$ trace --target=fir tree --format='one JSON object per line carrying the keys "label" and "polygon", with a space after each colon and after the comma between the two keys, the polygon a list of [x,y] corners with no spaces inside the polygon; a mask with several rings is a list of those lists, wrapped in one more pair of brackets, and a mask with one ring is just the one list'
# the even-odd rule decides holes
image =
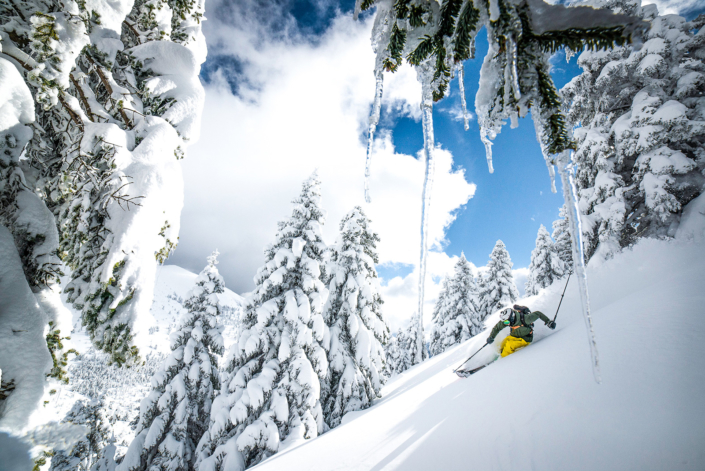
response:
{"label": "fir tree", "polygon": [[[400,350],[399,359],[397,366],[397,372],[400,373],[419,363],[416,358],[421,358],[424,362],[428,357],[428,351],[423,338],[418,338],[423,335],[423,331],[419,332],[419,326],[422,325],[417,312],[411,317],[411,321],[408,326],[397,339],[397,342]],[[419,345],[421,345],[421,354],[418,354]]]}
{"label": "fir tree", "polygon": [[529,274],[525,287],[526,296],[537,295],[540,290],[551,285],[555,281],[561,278],[567,273],[563,262],[557,252],[554,243],[545,227],[542,224],[539,229],[536,241],[536,247],[532,252]]}
{"label": "fir tree", "polygon": [[201,471],[241,470],[254,465],[277,452],[283,439],[311,439],[326,430],[320,400],[320,381],[326,377],[328,362],[321,343],[329,334],[321,313],[329,294],[323,282],[322,264],[326,248],[321,235],[324,214],[321,208],[320,183],[315,174],[304,182],[301,194],[295,199],[292,216],[280,223],[274,244],[265,249],[265,263],[255,277],[256,286],[243,313],[240,337],[230,350],[224,387],[214,402],[210,427],[199,444],[199,460],[196,467]]}
{"label": "fir tree", "polygon": [[433,357],[443,351],[438,347],[442,345],[442,329],[438,327],[445,315],[446,307],[446,298],[448,294],[449,284],[451,280],[451,276],[446,276],[443,280],[440,293],[432,314],[432,325],[430,335],[431,339],[430,344],[430,352]]}
{"label": "fir tree", "polygon": [[564,204],[559,211],[559,218],[551,224],[553,229],[552,237],[555,242],[554,245],[556,253],[563,263],[568,272],[572,271],[573,265],[572,255],[571,240],[569,229],[569,222],[567,216],[567,211]]}
{"label": "fir tree", "polygon": [[[101,461],[110,461],[114,455],[114,448],[109,448],[109,425],[103,414],[103,404],[100,400],[85,401],[79,400],[73,406],[62,422],[85,427],[86,435],[76,443],[68,454],[61,451],[55,452],[51,460],[50,471],[91,471],[95,465]],[[109,456],[112,451],[113,456]]]}
{"label": "fir tree", "polygon": [[214,251],[208,258],[208,264],[196,279],[196,286],[190,291],[184,306],[187,311],[182,318],[179,328],[169,336],[172,352],[152,378],[153,391],[141,402],[139,419],[135,437],[117,470],[122,471],[187,471],[193,469],[196,446],[208,427],[210,412],[215,390],[219,389],[219,376],[216,356],[223,353],[222,329],[216,324],[220,313],[218,294],[224,293],[224,282],[216,267],[218,251]]}
{"label": "fir tree", "polygon": [[[69,302],[82,313],[82,320],[97,347],[108,352],[117,364],[135,361],[139,352],[131,346],[135,314],[150,307],[149,286],[154,280],[156,265],[170,255],[178,239],[181,193],[179,159],[184,156],[183,148],[194,134],[203,97],[201,85],[192,81],[205,57],[205,41],[200,31],[203,1],[93,2],[66,0],[0,2],[0,22],[4,55],[16,61],[35,116],[22,116],[20,125],[31,125],[31,130],[15,126],[11,136],[0,136],[12,152],[11,165],[0,165],[0,222],[11,230],[20,250],[27,279],[37,291],[59,279],[58,256],[71,271],[71,280],[66,286]],[[148,16],[169,24],[169,35],[150,35],[152,22],[136,23],[147,2]],[[3,72],[0,81],[3,90],[15,81]],[[194,67],[174,68],[174,58]],[[26,158],[20,165],[15,156],[24,151]],[[1,66],[13,64],[0,58]]]}
{"label": "fir tree", "polygon": [[397,335],[392,335],[385,347],[385,356],[386,360],[385,367],[385,376],[389,377],[402,371],[400,368],[400,364],[402,361],[402,353],[400,341],[403,337],[403,333],[400,328],[396,334]]}
{"label": "fir tree", "polygon": [[344,217],[340,224],[340,236],[336,245],[331,248],[330,266],[329,297],[323,312],[324,319],[329,329],[329,344],[324,346],[328,351],[329,369],[324,388],[327,394],[322,398],[325,421],[331,428],[339,425],[343,415],[348,412],[367,408],[372,400],[379,397],[384,378],[380,374],[384,368],[385,358],[383,346],[389,339],[389,330],[381,309],[382,301],[375,265],[378,261],[375,244],[380,240],[378,235],[369,229],[370,222],[361,207],[356,207]]}
{"label": "fir tree", "polygon": [[699,32],[705,22],[702,17],[691,22],[674,15],[659,16],[655,5],[642,6],[639,0],[610,0],[602,3],[614,11],[627,13],[650,21],[651,27],[645,35],[643,46],[637,49],[626,45],[604,53],[583,52],[577,62],[584,71],[561,90],[570,122],[581,127],[576,130],[577,149],[574,159],[576,163],[576,183],[584,216],[583,220],[584,246],[587,259],[598,253],[605,259],[641,237],[670,237],[675,234],[683,206],[701,193],[705,179],[702,174],[705,167],[705,121],[698,111],[705,103],[702,93],[705,69],[701,61],[692,58],[703,56],[705,48]]}
{"label": "fir tree", "polygon": [[[538,2],[514,2],[503,0],[478,4],[470,0],[419,1],[401,0],[389,5],[382,2],[358,0],[356,11],[365,10],[377,4],[377,25],[373,35],[373,45],[377,53],[377,67],[393,72],[400,66],[404,56],[411,65],[428,69],[428,79],[435,102],[446,96],[453,66],[475,56],[475,36],[483,27],[487,29],[490,47],[482,68],[483,79],[477,105],[483,139],[488,143],[498,133],[504,120],[525,116],[531,108],[542,145],[551,155],[573,147],[564,116],[560,108],[560,98],[550,75],[549,55],[565,46],[577,51],[585,47],[594,50],[625,44],[635,29],[644,27],[637,19],[604,11],[589,11],[593,23],[587,26],[583,20],[586,10]],[[550,29],[560,23],[560,29]]]}
{"label": "fir tree", "polygon": [[435,309],[434,314],[430,350],[432,355],[438,355],[452,346],[462,342],[478,334],[483,330],[482,323],[477,307],[478,295],[472,267],[462,253],[460,259],[456,262],[454,276],[444,283],[444,289]]}
{"label": "fir tree", "polygon": [[519,294],[514,282],[512,272],[512,268],[513,264],[503,242],[498,240],[490,256],[479,297],[480,299],[480,317],[482,321],[497,310],[512,304],[519,298]]}

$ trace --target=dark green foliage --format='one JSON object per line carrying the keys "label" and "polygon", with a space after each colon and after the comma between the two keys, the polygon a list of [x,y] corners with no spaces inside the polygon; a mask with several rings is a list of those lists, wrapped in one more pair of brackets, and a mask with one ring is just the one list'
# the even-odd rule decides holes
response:
{"label": "dark green foliage", "polygon": [[71,354],[78,356],[80,354],[74,349],[70,349],[62,353],[63,347],[62,340],[70,340],[70,337],[60,337],[60,330],[55,328],[54,322],[49,322],[49,331],[46,336],[47,346],[51,355],[53,363],[53,366],[48,376],[56,379],[66,384],[69,382],[68,373],[66,369],[68,362],[68,355]]}
{"label": "dark green foliage", "polygon": [[473,2],[466,2],[461,11],[457,21],[456,31],[453,43],[453,51],[455,58],[455,62],[461,62],[474,57],[474,36],[480,16],[480,11],[474,7]]}
{"label": "dark green foliage", "polygon": [[[489,115],[483,118],[484,125],[498,130],[503,120],[516,115],[524,116],[531,108],[539,124],[539,135],[544,153],[555,154],[575,147],[561,109],[561,101],[549,72],[548,56],[563,48],[578,51],[585,47],[594,50],[623,45],[632,40],[626,25],[583,28],[571,28],[534,34],[529,19],[531,6],[526,2],[517,3],[504,0],[498,0],[499,15],[496,21],[491,21],[490,2],[485,2],[483,12],[470,0],[443,0],[439,10],[432,10],[432,2],[413,2],[409,0],[397,0],[388,15],[387,21],[392,27],[383,62],[387,71],[395,72],[401,63],[401,55],[405,53],[407,62],[414,66],[430,66],[433,70],[431,85],[433,100],[438,101],[445,96],[451,76],[451,67],[474,56],[474,36],[483,25],[488,28],[494,52],[492,61],[505,72],[497,74],[496,96],[489,106]],[[558,14],[575,15],[560,5]],[[547,4],[547,11],[540,14],[549,14],[552,7]],[[372,5],[366,2],[365,9]]]}

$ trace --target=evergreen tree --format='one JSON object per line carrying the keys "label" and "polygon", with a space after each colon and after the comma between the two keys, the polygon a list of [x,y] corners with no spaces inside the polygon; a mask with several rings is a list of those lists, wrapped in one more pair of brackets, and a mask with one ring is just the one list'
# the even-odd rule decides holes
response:
{"label": "evergreen tree", "polygon": [[442,346],[443,334],[442,328],[439,328],[439,324],[445,315],[446,308],[446,298],[448,294],[449,284],[452,277],[446,276],[443,280],[440,293],[432,314],[432,325],[430,335],[431,339],[430,344],[430,352],[432,356],[434,356],[444,351],[438,347]]}
{"label": "evergreen tree", "polygon": [[484,330],[482,324],[477,307],[478,295],[472,267],[462,253],[460,258],[456,264],[453,277],[444,284],[444,289],[434,312],[432,338],[430,346],[431,354],[436,355],[459,343],[463,342]]}
{"label": "evergreen tree", "polygon": [[[11,230],[21,253],[26,277],[35,291],[58,280],[58,256],[71,269],[71,279],[66,288],[68,301],[82,313],[82,320],[97,347],[108,352],[118,365],[137,360],[138,351],[131,346],[134,316],[148,307],[157,262],[163,262],[175,247],[178,235],[182,193],[179,160],[188,141],[196,136],[203,97],[202,87],[195,78],[205,57],[205,41],[201,32],[203,1],[159,0],[88,2],[77,0],[35,0],[19,2],[0,2],[0,27],[3,55],[14,60],[17,67],[0,58],[0,69],[8,65],[22,74],[0,73],[0,86],[5,89],[16,85],[15,74],[24,85],[31,105],[3,142],[12,149],[9,165],[0,165],[0,222]],[[163,32],[150,34],[160,23],[170,24]],[[10,122],[4,106],[0,117],[4,123]],[[24,151],[22,163],[15,157]]]}
{"label": "evergreen tree", "polygon": [[316,173],[304,182],[300,196],[295,199],[292,217],[280,223],[274,244],[265,249],[265,263],[255,277],[256,286],[244,310],[240,337],[231,349],[227,363],[224,387],[214,403],[211,415],[211,425],[199,445],[198,469],[204,471],[241,470],[254,465],[277,452],[282,441],[313,438],[326,430],[320,400],[320,381],[325,378],[328,368],[326,353],[320,343],[330,334],[321,314],[329,293],[322,280],[323,255],[326,248],[321,235],[324,214],[321,208],[320,183]]}
{"label": "evergreen tree", "polygon": [[563,263],[568,272],[572,271],[573,267],[571,240],[569,229],[569,222],[567,216],[567,211],[564,204],[559,211],[559,219],[553,222],[552,226],[553,230],[552,237],[555,242],[554,247],[557,254]]}
{"label": "evergreen tree", "polygon": [[109,455],[115,451],[109,447],[109,425],[103,414],[103,403],[97,400],[87,401],[79,400],[73,406],[62,422],[85,427],[86,435],[76,443],[68,454],[62,451],[55,452],[51,460],[50,471],[91,471],[99,461],[109,461],[114,457]]}
{"label": "evergreen tree", "polygon": [[574,125],[582,125],[576,131],[577,149],[574,159],[576,163],[576,183],[583,213],[584,248],[588,258],[597,253],[605,259],[640,237],[670,237],[675,234],[683,206],[700,194],[705,180],[702,173],[705,168],[705,118],[699,110],[704,106],[705,67],[701,59],[705,53],[701,30],[705,20],[702,16],[690,23],[677,15],[658,16],[656,5],[641,6],[640,0],[607,0],[601,4],[613,10],[649,20],[651,26],[644,38],[644,45],[637,49],[626,45],[603,53],[583,52],[577,61],[584,72],[563,88],[562,92],[569,121]]}
{"label": "evergreen tree", "polygon": [[141,402],[139,419],[135,437],[117,470],[122,471],[187,471],[193,469],[196,446],[208,427],[211,407],[215,392],[219,387],[219,378],[216,354],[223,355],[222,329],[216,324],[220,313],[218,294],[224,293],[224,282],[216,267],[218,251],[214,251],[208,258],[208,264],[196,279],[196,286],[190,291],[184,306],[187,311],[182,318],[179,328],[169,336],[172,352],[152,378],[153,391]]}
{"label": "evergreen tree", "polygon": [[498,240],[491,254],[487,267],[488,269],[484,277],[483,283],[479,297],[480,299],[480,317],[482,321],[495,311],[512,304],[519,298],[519,294],[514,282],[512,272],[512,268],[513,264],[503,242]]}
{"label": "evergreen tree", "polygon": [[[377,16],[372,38],[377,57],[376,70],[396,71],[404,58],[419,70],[420,80],[430,86],[434,102],[446,96],[453,66],[475,57],[475,35],[484,27],[487,31],[490,46],[482,67],[480,88],[477,101],[478,119],[481,125],[481,134],[489,150],[490,142],[500,130],[504,121],[510,117],[515,124],[517,117],[524,117],[531,109],[542,145],[550,155],[573,147],[563,113],[560,108],[560,98],[551,78],[549,59],[552,54],[562,48],[599,50],[628,42],[634,30],[645,27],[637,18],[613,14],[608,10],[596,10],[586,7],[569,8],[543,2],[515,2],[504,0],[480,3],[469,0],[420,1],[400,0],[391,4],[377,0],[357,0],[356,13],[377,4]],[[590,22],[586,24],[584,15],[589,15]]]}
{"label": "evergreen tree", "polygon": [[375,244],[380,240],[378,235],[369,229],[370,222],[361,207],[356,207],[344,217],[340,224],[340,236],[336,245],[331,248],[330,265],[329,297],[323,311],[324,320],[329,328],[329,344],[324,346],[328,351],[329,368],[324,387],[326,394],[322,399],[325,422],[331,427],[339,425],[343,415],[348,412],[367,408],[372,400],[379,397],[384,378],[380,374],[384,368],[385,358],[383,346],[389,339],[389,330],[381,309],[382,301],[375,265],[378,261]]}
{"label": "evergreen tree", "polygon": [[389,377],[400,372],[400,364],[402,360],[402,353],[400,341],[403,337],[403,333],[401,329],[399,329],[396,335],[391,336],[388,343],[385,346],[385,355],[386,359],[385,368],[385,376]]}
{"label": "evergreen tree", "polygon": [[[418,339],[423,336],[423,331],[418,327],[423,325],[416,312],[412,317],[409,325],[404,332],[401,339],[399,339],[399,345],[401,352],[398,372],[402,372],[419,363],[417,358],[421,358],[421,361],[425,361],[428,357],[428,351],[424,338]],[[418,354],[419,344],[421,347],[421,355]]]}
{"label": "evergreen tree", "polygon": [[553,282],[567,274],[565,267],[556,250],[555,245],[545,227],[542,224],[539,229],[536,241],[536,247],[532,252],[529,274],[525,287],[526,296],[537,295],[540,290],[553,284]]}

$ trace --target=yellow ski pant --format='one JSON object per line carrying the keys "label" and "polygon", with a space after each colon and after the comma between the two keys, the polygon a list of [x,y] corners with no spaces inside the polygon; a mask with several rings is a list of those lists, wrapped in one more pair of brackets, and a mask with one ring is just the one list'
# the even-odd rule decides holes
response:
{"label": "yellow ski pant", "polygon": [[511,336],[507,336],[502,342],[500,349],[501,353],[501,357],[505,357],[511,354],[524,347],[530,344],[521,338]]}

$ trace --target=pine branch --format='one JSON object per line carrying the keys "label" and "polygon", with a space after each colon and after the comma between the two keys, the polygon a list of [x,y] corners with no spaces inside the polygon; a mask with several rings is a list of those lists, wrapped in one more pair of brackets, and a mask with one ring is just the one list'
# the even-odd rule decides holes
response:
{"label": "pine branch", "polygon": [[75,89],[76,89],[80,99],[84,106],[87,116],[90,121],[94,122],[94,116],[87,100],[80,85],[77,81],[72,72],[69,77]]}
{"label": "pine branch", "polygon": [[474,56],[474,47],[471,47],[471,43],[474,46],[474,38],[473,34],[476,30],[480,15],[480,11],[475,8],[472,1],[467,1],[461,11],[457,21],[456,33],[453,43],[454,55],[456,63],[466,60]]}
{"label": "pine branch", "polygon": [[[96,72],[108,95],[110,100],[112,99],[113,89],[104,73],[101,65],[97,64],[94,60],[89,54],[85,54],[84,56],[93,67],[92,67]],[[133,127],[123,108],[120,106],[118,106],[119,112],[125,124],[129,128]]]}
{"label": "pine branch", "polygon": [[421,64],[434,50],[434,42],[432,37],[427,34],[419,44],[415,50],[410,53],[407,57],[407,61],[411,64],[417,66]]}
{"label": "pine branch", "polygon": [[540,35],[531,35],[530,39],[536,42],[544,52],[553,53],[563,48],[568,48],[575,51],[579,51],[585,47],[592,51],[611,48],[615,46],[622,46],[630,42],[630,38],[624,35],[625,26],[614,26],[616,27],[583,29],[573,28],[562,31],[549,31]]}

